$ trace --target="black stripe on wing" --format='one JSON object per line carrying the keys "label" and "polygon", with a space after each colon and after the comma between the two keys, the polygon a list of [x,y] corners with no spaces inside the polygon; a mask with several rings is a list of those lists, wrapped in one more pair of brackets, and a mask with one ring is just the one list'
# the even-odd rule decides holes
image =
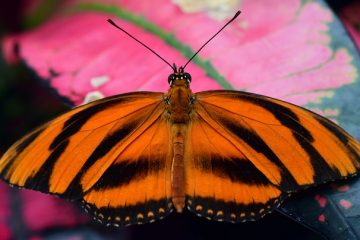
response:
{"label": "black stripe on wing", "polygon": [[230,158],[224,158],[221,156],[216,155],[212,155],[210,159],[201,159],[199,164],[203,166],[201,169],[202,171],[209,172],[221,178],[228,179],[235,183],[241,183],[249,185],[273,185],[261,171],[256,168],[252,162],[247,159],[234,158],[228,159]]}
{"label": "black stripe on wing", "polygon": [[128,184],[133,181],[140,180],[144,178],[150,174],[148,173],[154,174],[164,169],[165,167],[165,159],[140,159],[136,160],[128,161],[124,160],[119,163],[111,165],[103,174],[101,178],[97,182],[91,190],[102,190],[106,189],[119,187],[124,186]]}

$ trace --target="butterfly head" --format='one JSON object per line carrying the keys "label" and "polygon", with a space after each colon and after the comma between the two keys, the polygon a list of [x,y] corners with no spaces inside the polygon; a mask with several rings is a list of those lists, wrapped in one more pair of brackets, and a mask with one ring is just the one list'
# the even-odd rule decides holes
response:
{"label": "butterfly head", "polygon": [[178,70],[175,64],[173,66],[174,73],[170,74],[168,78],[168,82],[171,88],[174,85],[184,85],[184,82],[187,86],[190,84],[191,80],[191,76],[189,73],[185,72],[183,67],[179,67],[179,69]]}

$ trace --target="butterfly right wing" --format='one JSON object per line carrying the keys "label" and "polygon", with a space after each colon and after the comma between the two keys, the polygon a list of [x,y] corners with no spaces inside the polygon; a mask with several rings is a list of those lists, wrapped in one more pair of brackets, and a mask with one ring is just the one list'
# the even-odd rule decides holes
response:
{"label": "butterfly right wing", "polygon": [[[47,123],[14,144],[2,157],[0,163],[0,174],[3,179],[13,185],[58,195],[71,200],[82,200],[86,209],[90,211],[99,219],[110,224],[119,225],[151,221],[162,217],[171,211],[170,200],[170,181],[169,158],[170,154],[169,133],[167,120],[163,118],[164,106],[162,93],[140,92],[124,94],[103,99],[74,109]],[[131,216],[132,211],[139,216]]]}
{"label": "butterfly right wing", "polygon": [[342,179],[355,174],[360,170],[360,143],[342,129],[323,117],[298,106],[268,97],[250,93],[235,91],[217,90],[197,93],[191,123],[188,134],[187,149],[185,153],[185,161],[187,208],[198,215],[221,221],[225,220],[235,222],[256,220],[275,209],[288,195],[295,191],[337,179]]}

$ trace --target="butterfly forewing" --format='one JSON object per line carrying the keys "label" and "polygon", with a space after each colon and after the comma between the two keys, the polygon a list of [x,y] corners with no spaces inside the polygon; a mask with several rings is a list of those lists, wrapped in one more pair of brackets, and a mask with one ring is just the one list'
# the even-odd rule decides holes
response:
{"label": "butterfly forewing", "polygon": [[339,127],[328,120],[312,112],[297,106],[267,97],[254,94],[234,91],[208,91],[197,94],[188,136],[187,161],[185,172],[188,180],[186,188],[188,208],[200,215],[216,220],[243,221],[258,219],[278,205],[287,194],[299,189],[331,180],[343,178],[356,173],[359,168],[360,148],[356,140]]}

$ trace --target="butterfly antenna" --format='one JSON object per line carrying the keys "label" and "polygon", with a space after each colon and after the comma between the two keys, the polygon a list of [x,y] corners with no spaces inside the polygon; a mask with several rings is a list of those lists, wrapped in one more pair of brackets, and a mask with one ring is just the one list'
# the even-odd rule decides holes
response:
{"label": "butterfly antenna", "polygon": [[203,44],[199,50],[192,56],[184,66],[183,69],[185,69],[185,68],[188,64],[188,63],[192,61],[192,60],[205,46],[216,36],[225,28],[232,22],[240,15],[241,11],[237,11],[233,18],[230,20],[217,32],[207,41]]}
{"label": "butterfly antenna", "polygon": [[133,36],[125,30],[116,24],[110,19],[106,20],[115,27],[122,31],[123,32],[136,41],[149,50],[162,60],[173,69],[174,72],[176,72],[176,70],[175,66],[173,66],[167,61],[152,49]]}

